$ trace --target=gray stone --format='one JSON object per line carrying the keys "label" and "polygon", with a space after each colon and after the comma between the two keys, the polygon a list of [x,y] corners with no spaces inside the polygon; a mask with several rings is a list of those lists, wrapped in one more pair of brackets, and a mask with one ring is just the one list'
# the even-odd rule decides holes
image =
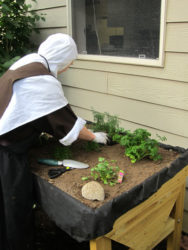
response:
{"label": "gray stone", "polygon": [[95,181],[91,181],[89,182],[83,186],[81,192],[83,197],[90,200],[96,200],[103,201],[105,197],[104,189],[101,185],[101,184]]}

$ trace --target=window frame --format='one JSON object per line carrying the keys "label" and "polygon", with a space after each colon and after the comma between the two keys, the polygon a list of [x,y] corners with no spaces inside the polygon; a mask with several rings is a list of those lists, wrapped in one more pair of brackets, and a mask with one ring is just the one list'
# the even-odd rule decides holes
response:
{"label": "window frame", "polygon": [[[165,44],[166,26],[166,20],[167,4],[167,0],[161,0],[161,5],[160,26],[160,31],[159,52],[159,58],[157,59],[146,59],[142,58],[122,57],[116,56],[100,55],[82,54],[78,54],[78,58],[79,60],[88,61],[103,62],[125,64],[137,65],[148,66],[160,67],[164,67]],[[72,36],[72,0],[67,0],[67,30],[68,34]]]}

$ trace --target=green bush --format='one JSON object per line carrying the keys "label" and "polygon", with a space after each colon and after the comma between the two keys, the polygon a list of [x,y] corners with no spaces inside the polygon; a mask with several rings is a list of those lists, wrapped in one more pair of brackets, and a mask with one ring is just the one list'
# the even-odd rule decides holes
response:
{"label": "green bush", "polygon": [[[148,158],[155,161],[160,160],[162,159],[161,155],[158,152],[159,147],[159,143],[157,140],[153,139],[150,138],[151,135],[147,130],[139,128],[140,129],[137,129],[133,132],[126,130],[124,135],[118,134],[117,134],[113,136],[113,140],[117,142],[122,146],[125,147],[125,155],[130,158],[132,163],[134,163],[144,158]],[[165,137],[161,137],[157,136],[162,140],[163,140],[167,139]]]}
{"label": "green bush", "polygon": [[[6,70],[8,65],[18,59],[17,55],[18,56],[22,56],[27,53],[29,53],[35,49],[35,45],[30,40],[31,33],[34,31],[39,32],[36,28],[36,24],[40,19],[45,20],[43,16],[37,14],[35,10],[31,10],[31,5],[25,3],[25,0],[0,0],[0,28],[1,26],[0,33],[0,73]],[[6,61],[9,64],[4,65]],[[31,1],[36,2],[36,0]]]}

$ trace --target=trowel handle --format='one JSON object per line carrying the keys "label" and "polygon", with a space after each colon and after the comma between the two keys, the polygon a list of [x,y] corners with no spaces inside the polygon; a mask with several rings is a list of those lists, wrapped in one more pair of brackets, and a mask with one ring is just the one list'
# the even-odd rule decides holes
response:
{"label": "trowel handle", "polygon": [[62,166],[63,165],[62,161],[55,160],[51,159],[38,159],[38,163],[52,166]]}

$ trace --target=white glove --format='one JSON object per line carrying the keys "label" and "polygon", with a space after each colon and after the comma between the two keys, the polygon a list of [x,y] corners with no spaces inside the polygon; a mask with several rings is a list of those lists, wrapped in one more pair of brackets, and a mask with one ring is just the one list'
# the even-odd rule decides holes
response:
{"label": "white glove", "polygon": [[95,135],[95,139],[93,141],[97,143],[107,144],[108,138],[107,133],[103,132],[97,132],[93,133]]}

